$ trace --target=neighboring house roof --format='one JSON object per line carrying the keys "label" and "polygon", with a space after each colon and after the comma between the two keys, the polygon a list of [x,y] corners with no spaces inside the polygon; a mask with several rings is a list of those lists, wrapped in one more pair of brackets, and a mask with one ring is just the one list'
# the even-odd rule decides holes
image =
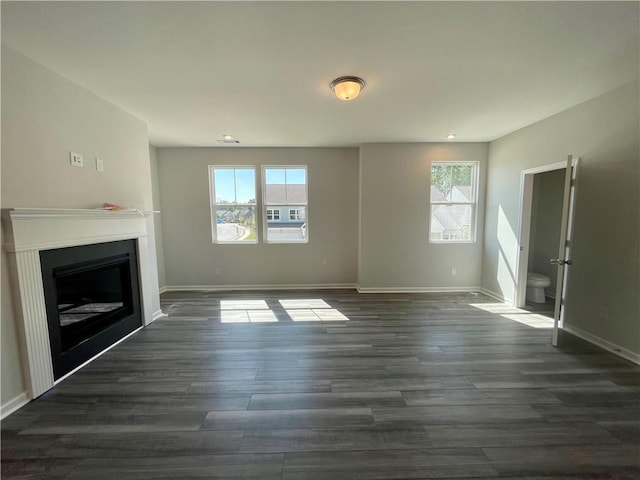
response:
{"label": "neighboring house roof", "polygon": [[442,202],[446,201],[446,199],[444,195],[435,185],[431,185],[431,197],[430,197],[432,202]]}
{"label": "neighboring house roof", "polygon": [[[432,220],[430,230],[433,233],[456,232],[461,232],[467,229],[471,226],[471,220],[472,210],[466,205],[436,205],[432,212]],[[472,201],[472,190],[471,186],[456,186],[452,188],[449,201],[445,196],[437,187],[431,184],[431,202],[444,202],[448,201],[457,202],[468,202]]]}
{"label": "neighboring house roof", "polygon": [[303,184],[267,184],[266,189],[265,196],[267,204],[306,204],[306,186]]}
{"label": "neighboring house roof", "polygon": [[471,186],[454,186],[451,191],[451,202],[469,202],[473,201],[472,196],[472,190]]}
{"label": "neighboring house roof", "polygon": [[435,185],[431,185],[431,202],[444,202],[448,201],[455,202],[473,202],[472,191],[472,186],[454,186],[451,190],[449,200]]}
{"label": "neighboring house roof", "polygon": [[433,211],[433,216],[438,222],[443,231],[462,230],[462,225],[456,218],[453,214],[449,207],[443,205],[436,208],[434,212]]}

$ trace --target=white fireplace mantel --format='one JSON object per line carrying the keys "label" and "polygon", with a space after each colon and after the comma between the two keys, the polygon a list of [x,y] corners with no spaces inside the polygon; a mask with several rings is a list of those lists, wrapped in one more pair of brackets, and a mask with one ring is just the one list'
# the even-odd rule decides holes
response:
{"label": "white fireplace mantel", "polygon": [[143,326],[153,322],[152,295],[157,295],[157,285],[153,286],[154,271],[148,241],[148,222],[153,213],[136,210],[115,211],[84,209],[53,209],[15,208],[2,210],[2,217],[4,236],[4,246],[9,258],[12,292],[14,297],[21,351],[25,373],[25,381],[29,397],[34,399],[54,386],[54,379],[40,261],[40,251],[45,250],[131,239],[135,239],[137,243]]}

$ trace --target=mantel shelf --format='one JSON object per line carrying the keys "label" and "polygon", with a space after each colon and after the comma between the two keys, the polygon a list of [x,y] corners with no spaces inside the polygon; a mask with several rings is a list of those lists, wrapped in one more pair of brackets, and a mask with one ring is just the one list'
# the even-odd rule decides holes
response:
{"label": "mantel shelf", "polygon": [[49,217],[68,217],[85,218],[90,217],[97,218],[130,217],[140,217],[145,215],[149,215],[157,212],[148,211],[144,211],[137,209],[116,210],[98,209],[72,209],[50,208],[21,208],[8,208],[2,209],[3,215],[9,215],[13,218],[26,218]]}

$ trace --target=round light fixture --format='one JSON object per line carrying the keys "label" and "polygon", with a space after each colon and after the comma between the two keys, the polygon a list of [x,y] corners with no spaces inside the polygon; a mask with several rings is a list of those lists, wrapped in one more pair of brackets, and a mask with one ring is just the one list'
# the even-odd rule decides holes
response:
{"label": "round light fixture", "polygon": [[456,134],[452,133],[446,135],[446,139],[452,140],[452,139],[456,138]]}
{"label": "round light fixture", "polygon": [[329,86],[334,92],[337,98],[345,101],[354,99],[359,95],[360,91],[364,88],[365,84],[364,80],[358,77],[352,76],[345,76],[334,79]]}

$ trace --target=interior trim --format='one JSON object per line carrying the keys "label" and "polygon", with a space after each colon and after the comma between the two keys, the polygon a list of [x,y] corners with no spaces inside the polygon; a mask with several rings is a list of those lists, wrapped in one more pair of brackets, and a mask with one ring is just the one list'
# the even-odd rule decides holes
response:
{"label": "interior trim", "polygon": [[565,322],[562,329],[569,333],[597,346],[602,348],[635,364],[640,365],[640,354],[634,352],[602,338],[587,332],[577,327],[569,325]]}

